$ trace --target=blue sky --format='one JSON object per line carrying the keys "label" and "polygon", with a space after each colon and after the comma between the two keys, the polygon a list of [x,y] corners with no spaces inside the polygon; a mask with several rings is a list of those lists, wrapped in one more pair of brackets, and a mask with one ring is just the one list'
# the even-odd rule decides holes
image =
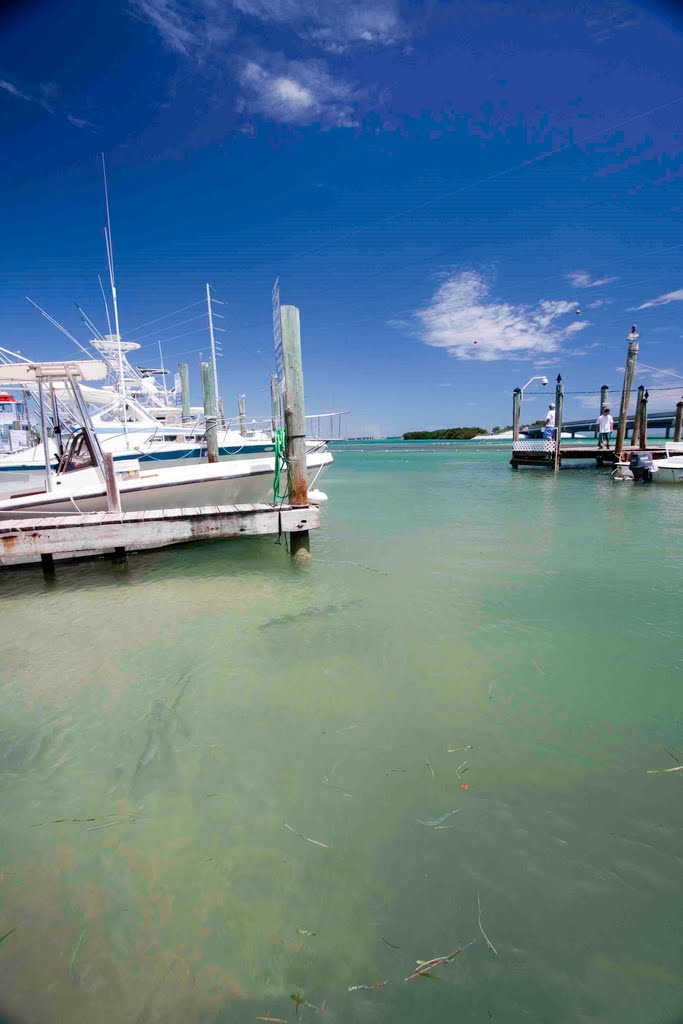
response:
{"label": "blue sky", "polygon": [[[168,366],[189,360],[198,399],[197,351],[208,345],[201,301],[206,280],[226,304],[219,378],[227,409],[234,411],[236,393],[246,391],[249,414],[265,413],[273,355],[270,297],[273,278],[280,274],[283,300],[300,306],[308,409],[350,408],[352,432],[510,422],[510,391],[535,374],[562,375],[568,392],[619,386],[626,336],[634,320],[640,330],[642,367],[635,382],[682,391],[652,391],[652,406],[672,406],[682,392],[683,247],[683,21],[674,6],[621,3],[465,3],[368,0],[122,0],[105,5],[66,0],[57,5],[27,0],[3,8],[0,42],[1,196],[2,213],[0,344],[39,358],[71,357],[77,350],[25,301],[28,294],[86,343],[75,301],[104,329],[105,321],[97,274],[106,277],[100,151],[107,153],[122,334],[142,344],[138,363],[155,362],[160,338]],[[566,417],[597,405],[595,396],[568,396]],[[529,396],[524,417],[541,416],[546,401]],[[188,309],[144,328],[140,326],[188,305]]]}

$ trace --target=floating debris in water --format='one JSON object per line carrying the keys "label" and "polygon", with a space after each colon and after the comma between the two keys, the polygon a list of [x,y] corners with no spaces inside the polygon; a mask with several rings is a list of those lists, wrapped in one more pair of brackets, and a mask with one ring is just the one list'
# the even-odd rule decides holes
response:
{"label": "floating debris in water", "polygon": [[298,928],[297,931],[300,935],[312,937],[317,935],[317,932],[302,928]]}
{"label": "floating debris in water", "polygon": [[545,670],[543,668],[537,661],[532,659],[531,664],[536,668],[539,673],[544,674],[545,674]]}
{"label": "floating debris in water", "polygon": [[80,936],[76,945],[70,961],[69,968],[69,974],[72,979],[74,978],[73,971],[74,964],[87,930],[84,928],[81,932]]}
{"label": "floating debris in water", "polygon": [[18,925],[14,927],[1,936],[0,937],[0,943],[1,943],[17,930]]}
{"label": "floating debris in water", "polygon": [[377,990],[381,989],[391,983],[387,980],[385,981],[379,982],[372,984],[366,984],[354,985],[347,988],[349,992],[363,989],[368,990]]}
{"label": "floating debris in water", "polygon": [[432,775],[433,783],[435,780],[435,775],[434,770],[429,760],[428,759],[425,761],[426,767],[428,767]]}
{"label": "floating debris in water", "polygon": [[449,818],[449,817],[462,810],[460,807],[444,814],[436,819],[430,820],[426,820],[417,819],[418,823],[422,824],[425,826],[434,828],[439,826]]}
{"label": "floating debris in water", "polygon": [[665,769],[655,770],[647,770],[647,774],[651,774],[670,773],[679,771],[683,771],[683,765],[680,765]]}
{"label": "floating debris in water", "polygon": [[106,828],[112,826],[129,823],[137,821],[138,820],[134,817],[129,816],[120,820],[114,821],[109,822],[87,828],[86,831],[91,831]]}
{"label": "floating debris in water", "polygon": [[301,838],[317,846],[329,849],[328,844],[323,843],[311,838],[307,837],[301,833],[296,830],[286,823],[283,823],[285,828],[286,828]]}
{"label": "floating debris in water", "polygon": [[498,955],[496,949],[491,942],[488,937],[483,927],[481,917],[482,913],[479,893],[477,893],[478,913],[478,922],[479,928],[488,946],[492,951],[496,955]]}
{"label": "floating debris in water", "polygon": [[468,746],[457,748],[450,748],[448,749],[448,753],[453,753],[463,751],[463,752],[474,748],[473,747],[472,745],[466,745]]}
{"label": "floating debris in water", "polygon": [[257,1016],[255,1019],[262,1022],[270,1022],[270,1024],[288,1024],[288,1022],[283,1019],[269,1016]]}
{"label": "floating debris in water", "polygon": [[335,730],[336,733],[340,733],[353,730],[359,727],[359,725],[357,724],[352,724],[345,727],[343,727],[337,730]]}
{"label": "floating debris in water", "polygon": [[386,938],[382,936],[382,941],[386,944],[392,948],[396,949],[400,949],[402,947],[393,944],[386,939]]}
{"label": "floating debris in water", "polygon": [[416,970],[405,978],[404,981],[409,981],[419,977],[427,977],[433,980],[439,980],[436,976],[431,973],[435,968],[446,965],[452,961],[473,943],[471,941],[467,946],[459,948],[450,954],[443,956],[437,957],[427,961],[417,960],[418,966]]}

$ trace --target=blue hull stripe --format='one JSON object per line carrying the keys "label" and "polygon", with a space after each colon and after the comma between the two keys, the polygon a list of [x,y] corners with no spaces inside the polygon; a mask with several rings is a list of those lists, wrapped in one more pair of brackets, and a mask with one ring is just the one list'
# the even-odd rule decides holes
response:
{"label": "blue hull stripe", "polygon": [[[185,449],[177,449],[173,451],[161,451],[154,453],[141,453],[132,449],[130,453],[120,453],[115,456],[114,462],[122,461],[137,460],[142,463],[181,461],[185,458],[206,458],[206,447],[194,447]],[[219,447],[219,457],[249,457],[253,455],[272,454],[275,448],[272,444],[248,445],[242,448],[224,447]],[[0,472],[44,472],[44,464],[38,462],[24,465],[3,465],[0,461]]]}

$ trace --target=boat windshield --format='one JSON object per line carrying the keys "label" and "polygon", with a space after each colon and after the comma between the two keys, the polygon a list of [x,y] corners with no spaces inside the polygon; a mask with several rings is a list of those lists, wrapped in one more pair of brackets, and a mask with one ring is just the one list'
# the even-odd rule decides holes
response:
{"label": "boat windshield", "polygon": [[94,466],[95,464],[88,442],[85,432],[81,430],[74,432],[65,449],[57,470],[59,474],[77,470]]}

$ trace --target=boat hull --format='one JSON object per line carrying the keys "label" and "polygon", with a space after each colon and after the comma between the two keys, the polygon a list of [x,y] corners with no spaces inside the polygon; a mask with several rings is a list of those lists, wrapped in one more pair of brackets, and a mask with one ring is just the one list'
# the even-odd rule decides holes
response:
{"label": "boat hull", "polygon": [[[139,478],[119,481],[119,489],[122,511],[144,511],[215,505],[273,503],[274,459],[264,458],[191,467],[141,471]],[[104,511],[108,509],[105,488],[95,470],[83,470],[64,476],[64,491],[57,482],[53,491],[26,495],[0,502],[0,520],[45,515],[63,515]],[[328,451],[309,455],[307,459],[307,482],[312,488],[333,460]]]}

